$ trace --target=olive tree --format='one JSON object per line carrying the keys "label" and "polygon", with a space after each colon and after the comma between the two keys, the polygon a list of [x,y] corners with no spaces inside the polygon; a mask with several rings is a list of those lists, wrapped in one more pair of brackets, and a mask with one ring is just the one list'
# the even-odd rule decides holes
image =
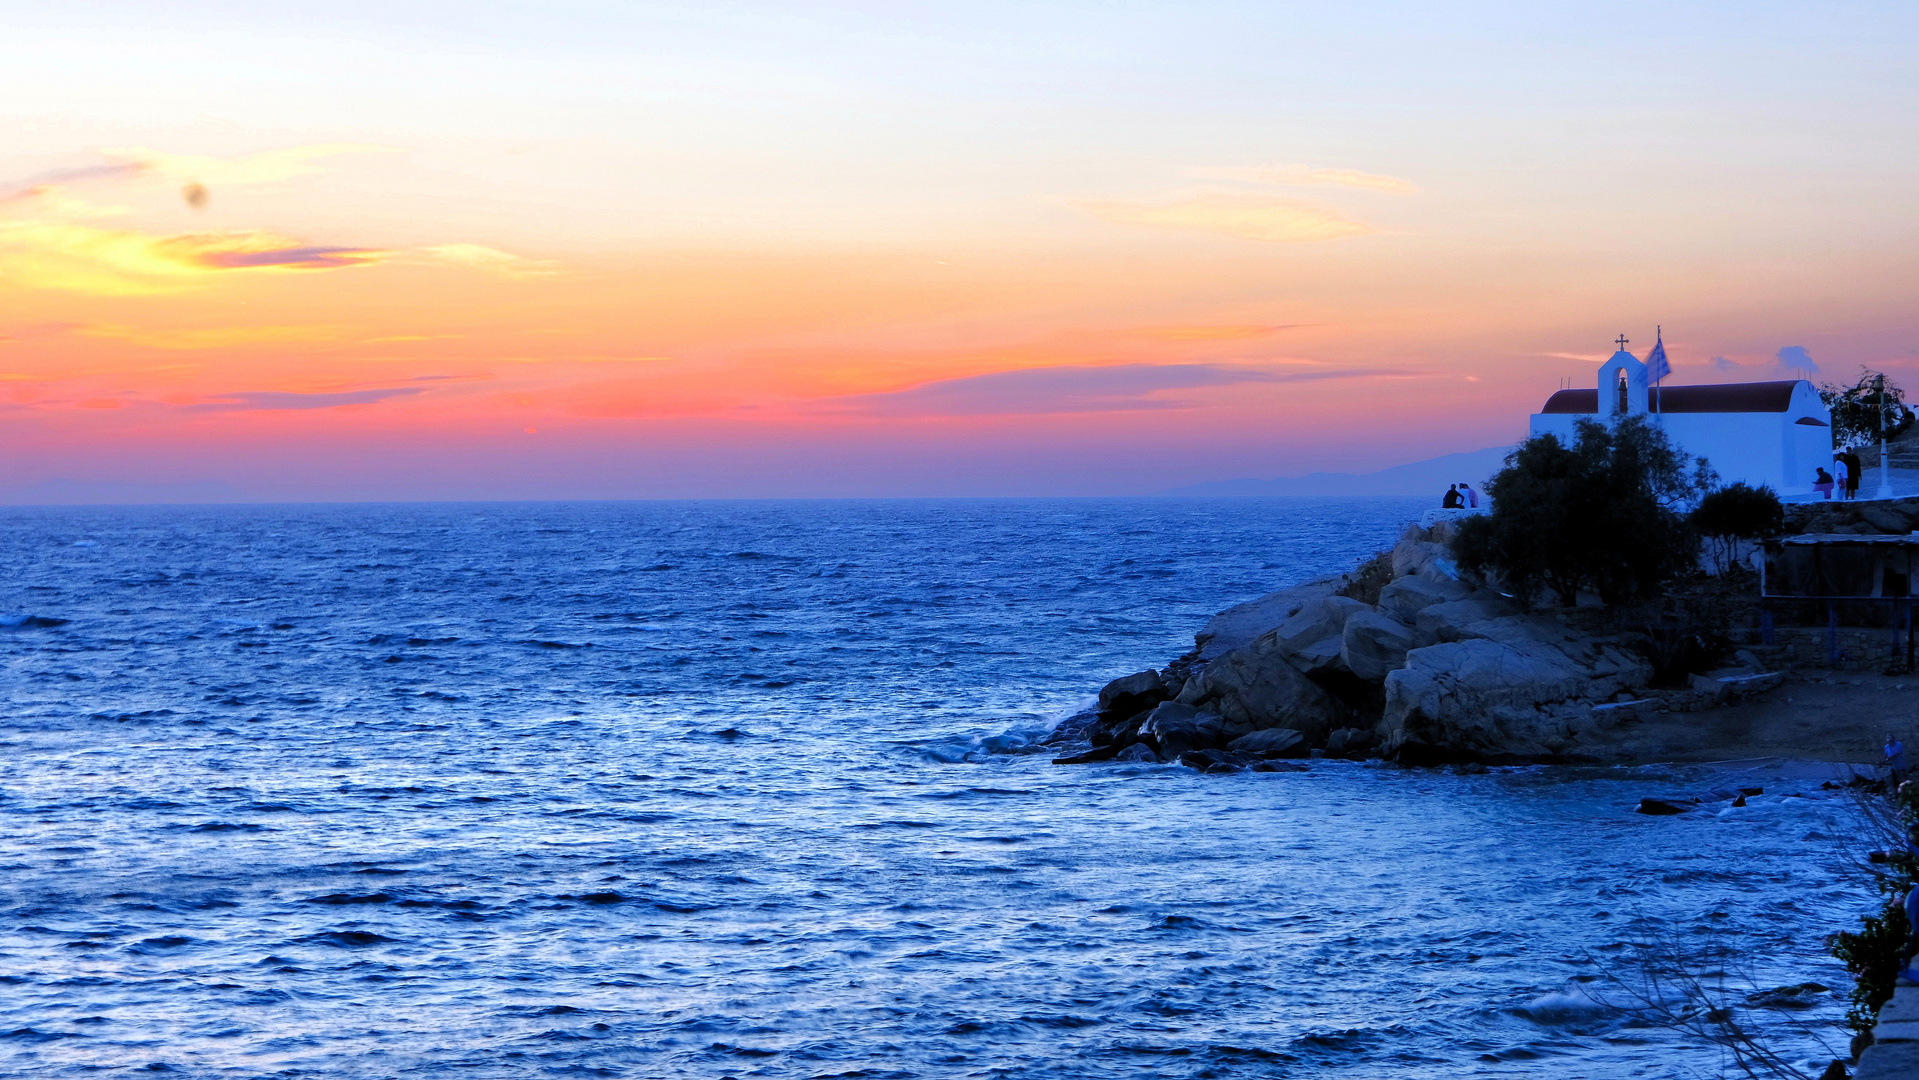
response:
{"label": "olive tree", "polygon": [[1688,458],[1674,448],[1662,429],[1641,415],[1607,425],[1581,418],[1570,447],[1551,434],[1532,437],[1516,447],[1486,487],[1492,498],[1492,512],[1457,521],[1449,548],[1462,569],[1483,577],[1495,577],[1510,593],[1529,602],[1543,589],[1552,591],[1562,605],[1573,606],[1582,591],[1593,590],[1608,604],[1640,598],[1694,567],[1699,544],[1685,514],[1717,480],[1704,458]]}

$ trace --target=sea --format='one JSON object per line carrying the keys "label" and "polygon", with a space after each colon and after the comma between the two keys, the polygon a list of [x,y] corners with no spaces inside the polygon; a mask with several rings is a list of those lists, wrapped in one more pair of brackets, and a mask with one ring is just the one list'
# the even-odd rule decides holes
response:
{"label": "sea", "polygon": [[[1206,775],[1172,764],[1055,765],[1044,737],[1110,679],[1173,660],[1212,613],[1388,548],[1425,501],[1376,497],[0,508],[0,1075],[15,1077],[835,1077],[1708,1077],[1743,1074],[1713,1041],[1654,1022],[1646,1000],[1683,1014],[1688,998],[1643,977],[1670,961],[1776,1052],[1816,1074],[1845,1050],[1845,977],[1823,940],[1877,903],[1849,803],[1806,765],[1497,768],[1479,774],[1316,759],[1303,772]],[[1635,814],[1638,800],[1750,784],[1765,794],[1668,818]]]}

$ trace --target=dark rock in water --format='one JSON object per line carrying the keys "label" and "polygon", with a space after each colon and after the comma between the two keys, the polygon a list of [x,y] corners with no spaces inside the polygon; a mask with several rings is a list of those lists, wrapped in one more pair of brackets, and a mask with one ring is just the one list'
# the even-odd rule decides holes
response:
{"label": "dark rock in water", "polygon": [[1241,766],[1228,762],[1218,762],[1211,765],[1204,771],[1209,774],[1229,774],[1244,771]]}
{"label": "dark rock in water", "polygon": [[1815,982],[1799,984],[1779,987],[1755,993],[1747,998],[1748,1004],[1759,1007],[1799,1010],[1814,1007],[1818,997],[1832,992],[1829,986]]}
{"label": "dark rock in water", "polygon": [[1161,757],[1171,759],[1189,750],[1207,748],[1208,739],[1195,722],[1199,712],[1196,708],[1170,701],[1159,704],[1138,727],[1141,740],[1150,742],[1158,748]]}
{"label": "dark rock in water", "polygon": [[1142,743],[1134,743],[1125,747],[1115,754],[1113,760],[1120,762],[1153,763],[1158,763],[1161,759],[1151,748]]}
{"label": "dark rock in water", "polygon": [[1324,750],[1327,757],[1355,759],[1363,759],[1371,751],[1374,741],[1374,736],[1370,731],[1355,727],[1346,727],[1335,730],[1329,735]]}
{"label": "dark rock in water", "polygon": [[1741,796],[1755,796],[1762,795],[1765,790],[1761,787],[1742,787],[1738,789]]}
{"label": "dark rock in water", "polygon": [[1141,711],[1150,709],[1168,697],[1164,682],[1156,670],[1146,670],[1113,681],[1102,688],[1098,696],[1100,713],[1106,718],[1129,717]]}
{"label": "dark rock in water", "polygon": [[1741,795],[1733,800],[1731,804],[1734,807],[1743,807],[1747,805],[1745,795]]}
{"label": "dark rock in water", "polygon": [[1250,771],[1261,772],[1305,772],[1310,771],[1307,765],[1294,761],[1272,760],[1261,760],[1253,763],[1248,767]]}
{"label": "dark rock in water", "polygon": [[1270,728],[1253,732],[1234,740],[1227,745],[1230,750],[1268,757],[1279,757],[1283,756],[1302,757],[1308,753],[1310,748],[1299,731],[1287,728]]}
{"label": "dark rock in water", "polygon": [[1478,762],[1468,762],[1455,765],[1451,771],[1457,775],[1481,775],[1486,774],[1490,771],[1485,764]]}
{"label": "dark rock in water", "polygon": [[1178,764],[1201,771],[1208,769],[1217,762],[1204,751],[1189,751],[1179,755],[1177,759]]}
{"label": "dark rock in water", "polygon": [[1041,741],[1045,744],[1053,745],[1076,742],[1088,737],[1092,728],[1098,723],[1099,715],[1096,710],[1088,709],[1073,715],[1063,720]]}
{"label": "dark rock in water", "polygon": [[1692,810],[1695,804],[1689,800],[1642,798],[1635,812],[1643,814],[1660,816],[1681,814]]}
{"label": "dark rock in water", "polygon": [[1111,745],[1099,746],[1079,754],[1062,757],[1054,759],[1052,763],[1058,765],[1092,763],[1111,760],[1121,751],[1122,747]]}

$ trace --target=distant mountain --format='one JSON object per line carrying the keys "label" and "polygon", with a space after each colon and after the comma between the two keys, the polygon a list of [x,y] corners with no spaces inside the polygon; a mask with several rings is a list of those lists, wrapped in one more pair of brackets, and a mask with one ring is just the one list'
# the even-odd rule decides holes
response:
{"label": "distant mountain", "polygon": [[1363,495],[1431,495],[1436,506],[1450,484],[1466,481],[1477,487],[1501,467],[1512,447],[1493,447],[1475,451],[1451,454],[1363,474],[1319,472],[1300,476],[1269,479],[1243,479],[1198,483],[1155,493],[1166,496]]}

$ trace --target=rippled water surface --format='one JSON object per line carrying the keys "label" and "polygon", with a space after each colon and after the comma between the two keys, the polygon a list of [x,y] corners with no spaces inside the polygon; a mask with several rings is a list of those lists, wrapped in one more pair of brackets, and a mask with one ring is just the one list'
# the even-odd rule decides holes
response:
{"label": "rippled water surface", "polygon": [[[1533,769],[1467,776],[1316,761],[1307,772],[1204,777],[1176,766],[1054,766],[1030,744],[1108,678],[1173,658],[1213,610],[1351,562],[1389,542],[1418,506],[1405,500],[1274,499],[73,509],[0,511],[0,679],[0,1073],[67,1077],[146,1068],[203,1077],[1718,1076],[1719,1053],[1594,1004],[1592,977],[1648,931],[1739,946],[1761,984],[1845,981],[1818,943],[1868,901],[1838,864],[1818,782],[1774,774],[1748,808],[1653,819],[1630,813],[1638,798],[1724,783],[1706,772]],[[1761,1009],[1752,1019],[1807,1061],[1819,1051]],[[1844,1003],[1829,993],[1778,1017],[1831,1022]]]}

